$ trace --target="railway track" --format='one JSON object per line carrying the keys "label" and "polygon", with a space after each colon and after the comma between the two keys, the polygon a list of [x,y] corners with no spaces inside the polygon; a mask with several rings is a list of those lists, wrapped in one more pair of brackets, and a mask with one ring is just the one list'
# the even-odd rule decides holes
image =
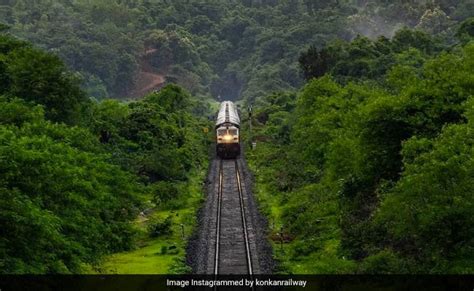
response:
{"label": "railway track", "polygon": [[249,239],[249,233],[244,195],[242,188],[242,179],[237,160],[220,160],[219,167],[217,199],[217,203],[214,262],[214,274],[242,274],[253,275],[252,254]]}
{"label": "railway track", "polygon": [[251,179],[243,157],[233,160],[229,160],[216,158],[212,160],[206,182],[207,197],[198,217],[199,227],[195,237],[190,240],[187,251],[187,263],[192,266],[194,274],[221,275],[233,274],[251,276],[271,273],[273,264],[271,257],[272,251],[267,240],[266,224],[259,215],[257,206],[251,192]]}

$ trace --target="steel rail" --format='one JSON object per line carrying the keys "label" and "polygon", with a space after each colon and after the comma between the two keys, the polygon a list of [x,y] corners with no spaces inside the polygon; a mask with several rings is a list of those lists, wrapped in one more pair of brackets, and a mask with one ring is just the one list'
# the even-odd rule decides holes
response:
{"label": "steel rail", "polygon": [[244,238],[245,242],[246,255],[248,270],[248,274],[253,276],[252,262],[251,258],[247,227],[245,211],[243,196],[242,191],[241,180],[240,173],[237,160],[235,160],[235,165],[237,182],[239,195],[240,204],[241,212],[241,217],[242,221]]}
{"label": "steel rail", "polygon": [[[243,195],[242,186],[242,182],[237,160],[235,162],[236,179],[239,198],[239,202],[241,217],[243,237],[244,237],[244,241],[248,274],[252,276],[253,272],[249,241],[245,209]],[[216,277],[219,273],[220,249],[221,220],[223,188],[224,177],[223,176],[223,162],[224,161],[220,160],[219,173],[219,180],[217,198],[217,208],[216,231],[215,260],[214,263],[214,274]]]}
{"label": "steel rail", "polygon": [[219,171],[219,180],[218,189],[217,206],[217,210],[216,231],[216,240],[215,253],[215,257],[214,274],[218,276],[219,260],[219,255],[220,235],[221,213],[222,196],[223,182],[223,178],[222,159],[220,160]]}

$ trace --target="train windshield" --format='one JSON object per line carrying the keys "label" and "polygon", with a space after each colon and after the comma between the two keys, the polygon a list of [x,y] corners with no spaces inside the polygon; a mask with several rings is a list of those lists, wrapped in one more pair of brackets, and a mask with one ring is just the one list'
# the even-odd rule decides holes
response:
{"label": "train windshield", "polygon": [[217,130],[217,134],[218,136],[231,135],[233,136],[238,135],[238,129],[232,128],[230,129],[219,129]]}

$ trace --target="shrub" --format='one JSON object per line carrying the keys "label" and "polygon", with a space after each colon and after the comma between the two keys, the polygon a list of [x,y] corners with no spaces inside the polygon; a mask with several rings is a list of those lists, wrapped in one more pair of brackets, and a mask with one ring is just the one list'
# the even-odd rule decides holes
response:
{"label": "shrub", "polygon": [[172,233],[171,227],[172,223],[171,216],[168,216],[166,219],[162,220],[157,219],[153,219],[149,224],[148,226],[148,230],[150,237],[154,238],[157,237],[170,234]]}

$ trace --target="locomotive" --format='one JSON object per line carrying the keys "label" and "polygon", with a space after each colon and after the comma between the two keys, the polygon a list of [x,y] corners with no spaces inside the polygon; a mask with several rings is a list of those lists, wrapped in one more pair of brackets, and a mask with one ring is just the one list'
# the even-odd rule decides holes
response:
{"label": "locomotive", "polygon": [[233,102],[229,101],[225,101],[220,104],[220,108],[217,117],[215,129],[216,131],[216,151],[218,156],[222,158],[235,158],[240,155],[240,138],[239,134],[240,124],[240,120],[236,106]]}

